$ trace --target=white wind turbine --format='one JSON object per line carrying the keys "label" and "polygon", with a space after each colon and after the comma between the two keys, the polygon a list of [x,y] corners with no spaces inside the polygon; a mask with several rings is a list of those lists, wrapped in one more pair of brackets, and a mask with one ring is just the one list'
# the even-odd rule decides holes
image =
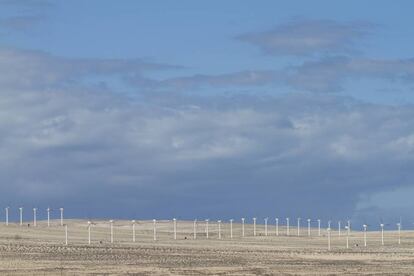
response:
{"label": "white wind turbine", "polygon": [[91,223],[92,225],[91,221],[88,221],[88,243],[90,246],[91,242]]}
{"label": "white wind turbine", "polygon": [[245,222],[245,218],[241,218],[242,224],[242,237],[245,237],[245,227],[244,226]]}
{"label": "white wind turbine", "polygon": [[327,228],[328,236],[328,250],[331,250],[331,228],[329,227]]}
{"label": "white wind turbine", "polygon": [[6,226],[10,225],[9,224],[9,207],[7,207],[5,208],[6,218]]}
{"label": "white wind turbine", "polygon": [[318,236],[321,236],[321,220],[319,219],[317,219],[318,225]]}
{"label": "white wind turbine", "polygon": [[264,219],[265,227],[265,236],[269,235],[268,234],[267,228],[268,218],[266,218]]}
{"label": "white wind turbine", "polygon": [[311,228],[310,227],[311,219],[308,218],[307,220],[308,230],[308,236],[312,235],[311,234]]}
{"label": "white wind turbine", "polygon": [[228,220],[230,221],[230,239],[234,238],[233,237],[233,219]]}
{"label": "white wind turbine", "polygon": [[348,231],[351,231],[351,221],[349,220],[347,220]]}
{"label": "white wind turbine", "polygon": [[297,236],[300,236],[300,222],[301,218],[299,218],[301,217],[297,218]]}
{"label": "white wind turbine", "polygon": [[65,226],[65,245],[68,245],[68,225],[67,224],[63,225]]}
{"label": "white wind turbine", "polygon": [[157,240],[156,235],[156,219],[153,219],[153,240],[156,241]]}
{"label": "white wind turbine", "polygon": [[253,235],[256,236],[256,219],[254,216],[253,221]]}
{"label": "white wind turbine", "polygon": [[275,218],[275,224],[276,236],[279,236],[279,219],[277,218]]}
{"label": "white wind turbine", "polygon": [[338,224],[338,236],[341,236],[341,222],[339,219]]}
{"label": "white wind turbine", "polygon": [[47,210],[47,226],[50,227],[50,210],[51,210],[49,207],[45,210]]}
{"label": "white wind turbine", "polygon": [[384,223],[381,222],[380,224],[381,230],[381,243],[383,247],[384,245]]}
{"label": "white wind turbine", "polygon": [[195,219],[193,223],[193,236],[194,240],[196,240],[197,232],[197,219]]}
{"label": "white wind turbine", "polygon": [[218,239],[221,239],[221,220],[216,221],[218,222]]}
{"label": "white wind turbine", "polygon": [[400,222],[397,223],[398,233],[398,243],[400,246],[401,242],[401,219],[400,217]]}
{"label": "white wind turbine", "polygon": [[36,216],[37,212],[37,208],[33,208],[33,226],[36,227],[37,223]]}
{"label": "white wind turbine", "polygon": [[349,246],[349,230],[348,226],[345,226],[346,231],[347,229],[346,242],[346,247],[348,250]]}
{"label": "white wind turbine", "polygon": [[135,242],[136,240],[135,226],[136,222],[135,220],[130,221],[132,222],[132,241]]}
{"label": "white wind turbine", "polygon": [[206,222],[205,227],[206,237],[208,240],[209,236],[209,230],[208,226],[209,222],[209,219],[206,219],[205,222]]}
{"label": "white wind turbine", "polygon": [[19,207],[20,222],[20,226],[24,225],[23,224],[23,207]]}
{"label": "white wind turbine", "polygon": [[363,224],[364,234],[364,247],[368,246],[367,245],[367,236],[366,238],[367,225],[365,224]]}
{"label": "white wind turbine", "polygon": [[109,223],[110,221],[110,242],[113,243],[113,224],[114,220],[110,220]]}
{"label": "white wind turbine", "polygon": [[62,227],[63,225],[63,215],[64,209],[62,206],[60,209],[60,221]]}
{"label": "white wind turbine", "polygon": [[178,239],[177,238],[177,222],[176,218],[173,218],[173,226],[174,236],[174,240]]}
{"label": "white wind turbine", "polygon": [[288,237],[290,233],[289,232],[289,219],[287,216],[286,221],[286,233]]}

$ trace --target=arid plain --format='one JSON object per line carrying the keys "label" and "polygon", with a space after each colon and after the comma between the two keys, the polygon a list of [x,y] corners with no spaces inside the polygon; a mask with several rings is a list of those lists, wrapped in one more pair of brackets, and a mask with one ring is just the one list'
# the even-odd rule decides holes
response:
{"label": "arid plain", "polygon": [[367,248],[364,247],[363,234],[359,229],[352,230],[349,237],[349,249],[346,249],[346,233],[343,229],[340,237],[336,229],[331,230],[331,250],[328,252],[328,240],[326,228],[318,237],[318,230],[313,227],[309,238],[306,226],[301,228],[299,237],[295,226],[290,228],[290,235],[286,237],[286,228],[281,226],[277,237],[275,226],[269,224],[267,237],[263,225],[257,225],[257,235],[253,237],[253,225],[245,224],[245,237],[242,237],[241,224],[233,223],[233,239],[230,238],[230,223],[221,223],[221,239],[218,238],[218,222],[209,222],[209,238],[206,237],[204,220],[197,223],[197,240],[193,236],[193,221],[177,221],[177,239],[174,240],[172,221],[157,221],[157,240],[153,241],[153,221],[136,221],[136,241],[132,241],[132,225],[130,221],[115,221],[113,231],[114,242],[110,244],[110,225],[108,221],[93,221],[91,228],[91,245],[88,244],[88,225],[86,220],[65,220],[68,226],[68,245],[65,245],[65,228],[59,225],[59,221],[54,220],[48,228],[46,221],[39,221],[36,227],[27,223],[22,226],[12,223],[6,226],[3,222],[0,226],[0,275],[122,275],[126,274],[139,275],[330,275],[334,274],[391,275],[414,275],[414,231],[401,231],[401,244],[398,244],[398,232],[387,230],[384,235],[385,245],[381,245],[381,233],[369,231],[367,235]]}

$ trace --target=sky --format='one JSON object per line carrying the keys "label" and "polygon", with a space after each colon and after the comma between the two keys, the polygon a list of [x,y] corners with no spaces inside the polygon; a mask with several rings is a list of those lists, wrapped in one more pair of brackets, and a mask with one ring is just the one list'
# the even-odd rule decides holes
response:
{"label": "sky", "polygon": [[24,206],[26,219],[30,219],[30,208],[39,207],[39,217],[46,216],[42,209],[65,207],[66,216],[81,218],[149,219],[153,218],[210,219],[295,217],[328,220],[348,220],[375,225],[385,221],[390,228],[401,219],[406,228],[413,227],[414,163],[414,25],[412,1],[399,1],[397,5],[389,1],[172,1],[92,0],[88,1],[0,0],[0,203],[11,208],[11,218],[18,219],[18,207]]}

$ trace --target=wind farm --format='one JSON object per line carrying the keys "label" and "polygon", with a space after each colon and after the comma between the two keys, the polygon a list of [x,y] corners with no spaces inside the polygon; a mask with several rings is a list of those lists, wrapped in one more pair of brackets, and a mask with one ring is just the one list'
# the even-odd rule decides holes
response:
{"label": "wind farm", "polygon": [[[8,212],[12,210],[8,207],[6,221],[0,223],[0,273],[8,273],[54,275],[60,273],[68,274],[99,273],[117,274],[130,273],[158,275],[192,275],[196,274],[211,275],[221,274],[230,275],[308,274],[309,265],[317,275],[329,275],[338,273],[381,274],[406,274],[414,270],[414,231],[403,229],[401,221],[394,224],[386,224],[382,222],[374,230],[370,230],[367,224],[363,224],[360,229],[355,225],[353,230],[347,225],[342,228],[331,228],[328,221],[306,219],[307,223],[301,226],[297,217],[297,235],[291,235],[288,231],[289,224],[279,224],[277,218],[270,217],[245,219],[203,219],[188,220],[175,218],[167,219],[128,220],[116,219],[68,219],[56,214],[52,218],[49,207],[43,214],[38,207],[30,220],[20,222],[20,215],[13,220]],[[275,231],[268,231],[268,219],[276,220]],[[340,230],[345,230],[347,235],[340,235]]]}

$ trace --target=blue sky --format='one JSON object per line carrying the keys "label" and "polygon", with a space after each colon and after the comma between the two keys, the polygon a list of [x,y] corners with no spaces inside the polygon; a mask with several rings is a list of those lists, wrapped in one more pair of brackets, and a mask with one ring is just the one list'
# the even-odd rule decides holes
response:
{"label": "blue sky", "polygon": [[0,198],[4,205],[34,207],[65,206],[69,215],[79,217],[169,218],[173,216],[185,218],[225,218],[247,216],[304,216],[361,221],[387,219],[392,223],[402,215],[408,222],[414,220],[409,210],[413,206],[408,195],[412,195],[414,135],[414,59],[413,54],[414,36],[411,1],[399,1],[398,5],[385,1],[88,1],[0,0],[0,180],[2,191]]}

